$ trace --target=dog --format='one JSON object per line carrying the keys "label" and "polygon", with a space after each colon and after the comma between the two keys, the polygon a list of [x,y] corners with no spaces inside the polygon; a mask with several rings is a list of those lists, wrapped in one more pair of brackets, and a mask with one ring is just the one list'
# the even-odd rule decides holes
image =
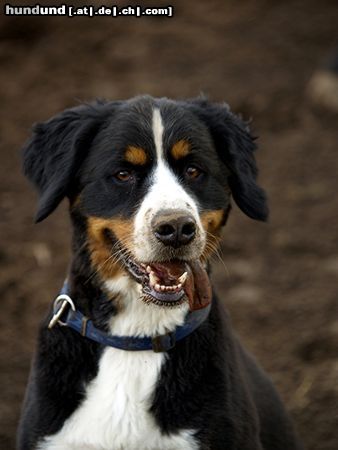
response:
{"label": "dog", "polygon": [[18,431],[18,450],[62,450],[298,450],[302,448],[294,431],[293,426],[271,382],[234,335],[227,314],[211,288],[209,259],[219,246],[221,231],[227,220],[233,201],[250,218],[263,221],[268,217],[267,197],[257,182],[257,170],[254,154],[256,144],[246,123],[231,112],[227,104],[215,104],[204,98],[180,101],[142,96],[125,101],[99,101],[69,109],[43,123],[36,125],[23,153],[25,175],[34,183],[40,193],[36,219],[37,223],[49,216],[62,200],[67,196],[73,229],[72,259],[64,288],[53,304],[41,326]]}

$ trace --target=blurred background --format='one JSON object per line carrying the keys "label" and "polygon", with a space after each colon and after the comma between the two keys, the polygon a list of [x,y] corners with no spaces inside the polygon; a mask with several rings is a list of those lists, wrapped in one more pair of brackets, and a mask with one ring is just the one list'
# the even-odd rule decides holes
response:
{"label": "blurred background", "polygon": [[[338,195],[337,110],[330,106],[330,94],[322,102],[315,81],[322,64],[338,42],[338,6],[336,1],[275,1],[185,0],[172,3],[175,9],[174,18],[96,18],[10,17],[0,16],[0,313],[0,448],[5,450],[14,448],[14,436],[39,322],[62,284],[69,256],[69,224],[65,204],[42,224],[33,225],[36,196],[21,173],[20,148],[29,135],[32,123],[45,120],[60,110],[97,97],[112,99],[127,98],[141,93],[178,98],[193,97],[204,91],[214,101],[226,101],[246,119],[253,119],[252,127],[259,140],[260,181],[270,196],[271,218],[268,224],[254,223],[235,208],[224,233],[222,256],[224,263],[215,260],[213,278],[231,314],[234,326],[246,344],[274,380],[307,448],[311,450],[336,450],[338,446],[338,307],[337,296],[338,254]],[[166,0],[151,1],[151,6],[167,5]]]}

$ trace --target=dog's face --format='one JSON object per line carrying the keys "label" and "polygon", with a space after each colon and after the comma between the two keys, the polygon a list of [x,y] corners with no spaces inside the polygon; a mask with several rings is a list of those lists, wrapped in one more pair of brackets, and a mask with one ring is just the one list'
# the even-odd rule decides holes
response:
{"label": "dog's face", "polygon": [[266,220],[267,210],[264,193],[255,181],[257,172],[253,155],[254,143],[244,124],[230,112],[227,106],[212,104],[202,99],[184,102],[142,97],[123,102],[98,103],[68,110],[35,128],[35,133],[24,151],[24,168],[27,175],[39,188],[41,194],[37,218],[38,222],[50,214],[65,196],[69,197],[72,212],[82,224],[93,270],[104,281],[126,273],[142,286],[143,299],[163,305],[175,305],[195,295],[193,291],[200,291],[206,261],[217,247],[221,229],[225,223],[230,209],[231,196],[245,213],[254,219]]}

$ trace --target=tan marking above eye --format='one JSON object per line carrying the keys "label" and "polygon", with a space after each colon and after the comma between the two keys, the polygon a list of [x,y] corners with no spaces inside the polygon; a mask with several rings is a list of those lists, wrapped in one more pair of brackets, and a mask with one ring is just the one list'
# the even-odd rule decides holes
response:
{"label": "tan marking above eye", "polygon": [[145,150],[143,148],[139,147],[132,146],[128,146],[125,153],[125,157],[126,161],[132,164],[137,165],[145,165],[147,161],[147,154]]}
{"label": "tan marking above eye", "polygon": [[183,140],[180,140],[174,144],[171,150],[172,155],[175,160],[178,160],[186,156],[187,156],[190,151],[190,145],[188,141],[181,139]]}

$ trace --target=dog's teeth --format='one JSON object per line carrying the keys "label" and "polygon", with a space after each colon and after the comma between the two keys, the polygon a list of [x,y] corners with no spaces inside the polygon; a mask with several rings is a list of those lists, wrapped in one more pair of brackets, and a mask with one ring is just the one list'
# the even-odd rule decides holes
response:
{"label": "dog's teeth", "polygon": [[154,273],[154,272],[151,271],[149,274],[149,283],[151,287],[152,285],[152,287],[156,285],[157,284],[159,280]]}
{"label": "dog's teeth", "polygon": [[183,285],[185,282],[188,276],[188,273],[186,272],[184,272],[178,279],[179,282]]}
{"label": "dog's teeth", "polygon": [[151,267],[149,265],[146,267],[146,271],[149,273],[153,272],[152,271]]}
{"label": "dog's teeth", "polygon": [[156,285],[154,286],[157,291],[160,291],[160,284],[156,283],[158,284],[154,284]]}
{"label": "dog's teeth", "polygon": [[162,285],[161,284],[160,288],[163,292],[164,291],[166,290],[166,286]]}
{"label": "dog's teeth", "polygon": [[181,289],[182,287],[182,283],[180,283],[177,285],[177,289]]}

